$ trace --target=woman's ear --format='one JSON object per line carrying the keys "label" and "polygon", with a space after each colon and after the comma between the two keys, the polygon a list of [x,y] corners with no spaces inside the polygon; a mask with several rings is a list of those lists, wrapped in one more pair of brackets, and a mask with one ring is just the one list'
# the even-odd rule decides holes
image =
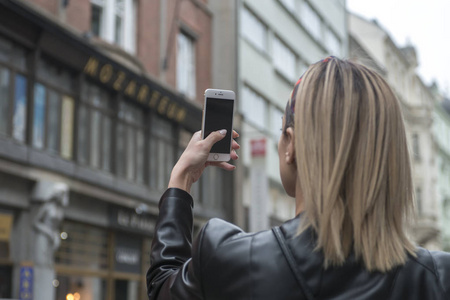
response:
{"label": "woman's ear", "polygon": [[289,164],[295,163],[295,138],[294,131],[292,127],[288,127],[286,130],[286,140],[287,144],[286,151],[286,163]]}

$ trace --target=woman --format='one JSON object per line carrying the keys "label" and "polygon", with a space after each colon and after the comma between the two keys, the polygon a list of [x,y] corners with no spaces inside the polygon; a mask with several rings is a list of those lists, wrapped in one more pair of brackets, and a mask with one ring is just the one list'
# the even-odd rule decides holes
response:
{"label": "woman", "polygon": [[[192,246],[192,211],[193,201],[189,193],[192,183],[198,180],[207,163],[206,159],[211,146],[225,135],[216,131],[203,141],[197,132],[172,171],[169,187],[160,200],[160,213],[151,252],[151,265],[147,275],[148,292],[150,299],[450,299],[450,255],[442,252],[431,252],[414,246],[405,234],[404,222],[413,209],[413,188],[406,136],[399,103],[387,83],[375,72],[361,65],[330,57],[311,66],[295,86],[283,117],[283,131],[278,146],[281,179],[287,194],[295,198],[297,217],[272,230],[248,234],[235,226],[218,219],[210,220],[203,228]],[[226,162],[218,166],[231,171],[234,167]],[[237,159],[235,151],[240,146],[234,141],[232,158]]]}

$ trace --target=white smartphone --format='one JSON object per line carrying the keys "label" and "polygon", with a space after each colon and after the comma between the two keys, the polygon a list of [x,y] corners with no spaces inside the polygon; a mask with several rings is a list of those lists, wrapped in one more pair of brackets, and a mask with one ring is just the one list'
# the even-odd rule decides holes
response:
{"label": "white smartphone", "polygon": [[223,129],[227,130],[226,137],[215,144],[213,146],[208,157],[208,161],[230,161],[230,156],[232,141],[233,119],[234,113],[235,93],[229,90],[207,89],[205,92],[205,98],[203,110],[202,127],[202,139],[206,138],[211,132]]}

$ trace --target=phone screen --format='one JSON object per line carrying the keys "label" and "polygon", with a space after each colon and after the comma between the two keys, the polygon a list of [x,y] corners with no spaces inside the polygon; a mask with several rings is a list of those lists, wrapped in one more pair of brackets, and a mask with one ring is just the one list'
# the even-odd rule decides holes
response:
{"label": "phone screen", "polygon": [[204,138],[206,138],[211,132],[223,129],[226,129],[227,131],[226,137],[214,144],[210,152],[213,153],[223,153],[225,154],[230,153],[231,145],[232,124],[233,118],[233,111],[234,101],[232,100],[213,98],[206,98],[205,111]]}

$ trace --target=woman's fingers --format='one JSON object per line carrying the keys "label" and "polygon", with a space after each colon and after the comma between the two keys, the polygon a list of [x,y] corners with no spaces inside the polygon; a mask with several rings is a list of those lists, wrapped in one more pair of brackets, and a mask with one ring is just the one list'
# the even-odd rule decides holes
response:
{"label": "woman's fingers", "polygon": [[233,149],[230,154],[232,160],[237,160],[239,157],[235,150]]}
{"label": "woman's fingers", "polygon": [[213,166],[221,168],[225,170],[230,171],[234,170],[237,167],[233,165],[226,162],[209,162],[205,165],[209,166]]}

